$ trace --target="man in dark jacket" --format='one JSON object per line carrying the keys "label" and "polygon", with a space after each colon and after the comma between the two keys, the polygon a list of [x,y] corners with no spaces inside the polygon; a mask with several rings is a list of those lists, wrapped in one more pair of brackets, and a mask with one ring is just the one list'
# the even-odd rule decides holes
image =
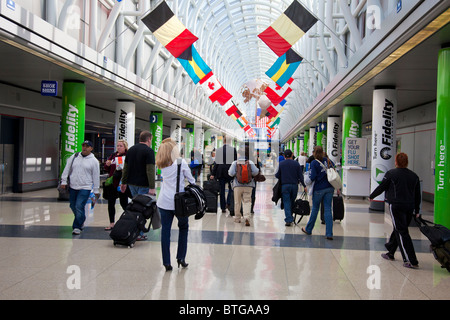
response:
{"label": "man in dark jacket", "polygon": [[419,217],[421,199],[420,182],[419,177],[412,171],[407,169],[408,163],[408,156],[404,153],[396,154],[395,163],[396,168],[388,171],[385,175],[381,183],[370,195],[370,200],[385,192],[386,203],[388,203],[393,225],[393,231],[388,242],[384,245],[389,251],[381,256],[388,260],[394,260],[394,253],[399,246],[402,255],[405,267],[412,268],[418,268],[418,262],[413,245],[412,240],[409,234],[408,228],[415,211],[416,217]]}
{"label": "man in dark jacket", "polygon": [[[228,171],[234,161],[237,160],[237,152],[235,148],[227,144],[227,139],[224,135],[223,139],[224,145],[216,150],[215,163],[211,173],[210,179],[218,179],[220,186],[220,205],[223,213],[227,213],[225,212],[228,205],[231,209],[232,193],[231,185],[232,177],[228,176]],[[225,199],[225,188],[227,184],[229,192]],[[234,215],[234,211],[233,209],[229,211],[231,215]]]}
{"label": "man in dark jacket", "polygon": [[293,155],[292,151],[288,149],[284,152],[285,160],[279,163],[279,167],[277,173],[276,171],[275,177],[281,181],[282,194],[282,198],[285,212],[285,226],[291,226],[294,221],[292,214],[292,207],[296,199],[298,191],[298,184],[301,183],[305,189],[306,188],[300,166],[298,162],[293,160]]}

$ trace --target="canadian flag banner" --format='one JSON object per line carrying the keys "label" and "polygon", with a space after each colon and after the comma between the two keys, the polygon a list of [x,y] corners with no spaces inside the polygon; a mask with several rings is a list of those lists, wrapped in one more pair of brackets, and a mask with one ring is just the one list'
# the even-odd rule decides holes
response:
{"label": "canadian flag banner", "polygon": [[219,102],[222,106],[226,104],[232,97],[232,95],[226,91],[226,90],[220,83],[214,74],[211,72],[207,75],[199,82],[212,102]]}

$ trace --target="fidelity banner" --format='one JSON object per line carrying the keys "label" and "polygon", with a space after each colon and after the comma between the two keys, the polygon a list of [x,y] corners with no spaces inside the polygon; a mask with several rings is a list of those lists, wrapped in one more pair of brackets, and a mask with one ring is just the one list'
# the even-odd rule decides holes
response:
{"label": "fidelity banner", "polygon": [[[373,105],[372,128],[372,155],[371,178],[371,193],[380,184],[386,172],[395,167],[396,143],[396,126],[397,104],[397,95],[395,89],[375,89],[373,93]],[[373,200],[384,202],[384,193]]]}
{"label": "fidelity banner", "polygon": [[81,147],[84,140],[85,128],[86,89],[85,88],[85,84],[81,82],[63,82],[62,105],[62,113],[61,136],[61,160],[60,173],[62,174],[68,159],[73,154],[81,151]]}
{"label": "fidelity banner", "polygon": [[117,145],[117,141],[121,139],[127,141],[129,148],[135,144],[135,103],[131,101],[118,101],[116,105],[115,122],[115,142]]}
{"label": "fidelity banner", "polygon": [[336,164],[340,164],[341,160],[342,138],[342,122],[340,116],[329,116],[327,119],[328,130],[327,131],[327,149],[326,147],[328,157]]}

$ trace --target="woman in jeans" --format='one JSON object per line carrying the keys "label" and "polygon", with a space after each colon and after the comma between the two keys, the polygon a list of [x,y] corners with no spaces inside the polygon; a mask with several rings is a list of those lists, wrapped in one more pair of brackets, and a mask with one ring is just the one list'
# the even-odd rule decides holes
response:
{"label": "woman in jeans", "polygon": [[[177,159],[180,158],[180,153],[175,141],[169,138],[161,142],[156,157],[156,166],[160,169],[163,180],[158,198],[157,203],[161,217],[162,230],[161,231],[161,243],[163,264],[167,272],[172,270],[170,255],[170,240],[172,223],[175,216],[175,208],[174,197],[176,192],[177,178]],[[186,268],[188,265],[185,261],[187,250],[187,246],[189,222],[189,217],[177,217],[178,221],[179,234],[178,241],[177,259],[178,267]],[[179,192],[183,192],[185,177],[191,183],[195,183],[195,180],[188,165],[183,158],[181,164]]]}
{"label": "woman in jeans", "polygon": [[324,216],[326,227],[326,238],[329,240],[333,240],[333,223],[331,206],[334,190],[333,186],[328,181],[326,170],[318,161],[324,164],[324,166],[328,168],[328,162],[334,165],[331,160],[328,160],[324,155],[323,148],[320,146],[316,146],[313,153],[314,159],[310,164],[311,170],[310,178],[314,183],[312,201],[313,201],[310,218],[305,228],[301,228],[303,232],[311,236],[311,234],[315,224],[322,200],[324,204]]}

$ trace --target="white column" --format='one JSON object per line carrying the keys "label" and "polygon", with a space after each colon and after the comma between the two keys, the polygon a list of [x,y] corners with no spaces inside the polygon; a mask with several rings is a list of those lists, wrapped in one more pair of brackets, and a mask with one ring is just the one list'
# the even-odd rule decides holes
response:
{"label": "white column", "polygon": [[[380,184],[386,172],[391,169],[395,168],[396,142],[396,126],[397,104],[397,94],[395,89],[390,88],[384,89],[375,89],[373,93],[373,105],[372,128],[372,154],[371,177],[371,192]],[[370,205],[370,209],[375,210],[384,211],[384,193],[371,201]]]}
{"label": "white column", "polygon": [[115,146],[119,139],[123,139],[127,141],[129,148],[135,144],[135,103],[132,101],[118,101],[116,105],[115,124]]}
{"label": "white column", "polygon": [[331,160],[337,165],[341,165],[341,155],[342,149],[341,151],[342,143],[342,121],[340,116],[329,116],[327,119],[327,128],[328,126],[327,135],[327,154]]}

